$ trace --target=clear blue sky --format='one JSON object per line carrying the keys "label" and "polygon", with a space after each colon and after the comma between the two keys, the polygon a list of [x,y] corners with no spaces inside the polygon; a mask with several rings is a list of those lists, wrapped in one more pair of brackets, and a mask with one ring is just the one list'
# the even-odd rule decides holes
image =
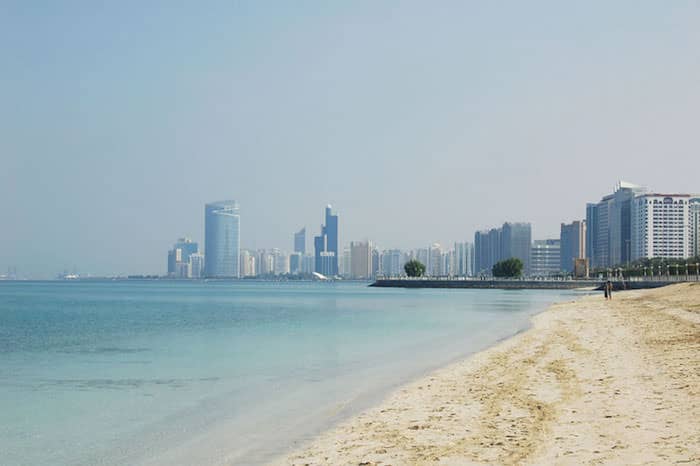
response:
{"label": "clear blue sky", "polygon": [[586,201],[596,201],[621,178],[663,191],[700,191],[700,7],[698,1],[538,2],[107,2],[5,2],[0,3],[0,216],[0,274],[11,264],[34,276],[51,276],[65,268],[94,273],[163,273],[167,248],[182,234],[203,241],[203,203],[226,198],[238,199],[242,210],[242,247],[292,249],[292,233],[303,226],[315,235],[328,202],[340,213],[342,242],[370,238],[383,247],[412,247],[472,239],[474,230],[510,221],[532,221],[535,239],[558,235],[560,222],[584,217]]}

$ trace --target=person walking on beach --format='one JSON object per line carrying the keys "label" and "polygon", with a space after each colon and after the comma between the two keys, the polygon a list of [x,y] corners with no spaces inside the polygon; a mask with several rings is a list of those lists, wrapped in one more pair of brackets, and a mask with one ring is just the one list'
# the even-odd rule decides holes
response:
{"label": "person walking on beach", "polygon": [[608,289],[607,282],[605,282],[602,286],[604,293],[605,300],[608,300]]}
{"label": "person walking on beach", "polygon": [[606,295],[607,299],[611,300],[612,298],[613,285],[611,281],[609,279],[606,284]]}

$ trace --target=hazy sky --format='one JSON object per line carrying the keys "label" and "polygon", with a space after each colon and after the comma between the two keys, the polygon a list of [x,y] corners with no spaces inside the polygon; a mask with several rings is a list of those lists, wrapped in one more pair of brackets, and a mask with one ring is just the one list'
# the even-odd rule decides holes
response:
{"label": "hazy sky", "polygon": [[534,238],[558,237],[560,222],[585,217],[585,204],[611,191],[618,179],[647,185],[658,191],[700,192],[700,3],[696,1],[506,2],[139,2],[5,2],[0,3],[0,274],[10,265],[31,276],[51,276],[65,268],[92,273],[165,273],[166,252],[178,236],[189,235],[202,243],[204,202],[231,198],[241,202],[243,248],[292,248],[292,233],[305,225],[310,236],[317,233],[327,203],[340,213],[341,242],[371,238],[381,247],[413,247],[473,239],[473,231],[511,221],[532,221]]}

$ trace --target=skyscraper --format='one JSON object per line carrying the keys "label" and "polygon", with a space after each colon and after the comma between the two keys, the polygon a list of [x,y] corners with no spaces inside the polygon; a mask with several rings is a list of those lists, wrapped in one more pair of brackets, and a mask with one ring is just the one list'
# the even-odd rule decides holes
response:
{"label": "skyscraper", "polygon": [[511,223],[505,222],[502,228],[501,247],[501,260],[512,258],[519,258],[523,263],[523,270],[526,275],[530,273],[530,256],[532,243],[531,236],[531,223]]}
{"label": "skyscraper", "polygon": [[326,276],[333,276],[338,275],[338,216],[332,214],[332,208],[329,204],[325,210],[325,224],[321,226],[321,232],[319,236],[314,237],[315,261],[315,271]]}
{"label": "skyscraper", "polygon": [[586,221],[589,234],[587,238],[587,254],[592,267],[610,267],[630,261],[632,253],[631,227],[632,215],[632,201],[636,196],[645,193],[647,188],[624,182],[619,182],[615,189],[614,193],[604,197],[596,204],[588,204]]}
{"label": "skyscraper", "polygon": [[530,273],[531,231],[531,223],[511,223],[505,222],[501,228],[493,228],[487,231],[479,231],[475,233],[474,250],[474,275],[490,275],[493,265],[502,260],[513,258],[519,258],[523,263],[524,274]]}
{"label": "skyscraper", "polygon": [[502,259],[501,253],[502,253],[501,243],[502,237],[502,228],[493,228],[489,230],[479,231],[475,232],[474,249],[474,266],[473,275],[490,275],[493,265]]}
{"label": "skyscraper", "polygon": [[573,272],[575,259],[582,259],[586,257],[587,232],[585,221],[575,221],[570,224],[561,223],[560,238],[560,243],[561,247],[560,254],[560,271]]}
{"label": "skyscraper", "polygon": [[303,256],[306,252],[306,230],[307,229],[303,228],[294,234],[294,252],[300,253]]}
{"label": "skyscraper", "polygon": [[205,276],[212,278],[240,278],[240,222],[239,207],[236,201],[230,200],[211,203],[205,205]]}

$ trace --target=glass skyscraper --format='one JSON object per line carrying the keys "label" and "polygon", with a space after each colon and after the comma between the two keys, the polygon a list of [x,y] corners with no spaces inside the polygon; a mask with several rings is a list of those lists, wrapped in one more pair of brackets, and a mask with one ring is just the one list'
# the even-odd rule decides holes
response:
{"label": "glass skyscraper", "polygon": [[240,222],[239,207],[236,201],[230,200],[211,203],[205,205],[205,276],[212,278],[240,278]]}
{"label": "glass skyscraper", "polygon": [[325,225],[321,225],[321,234],[314,237],[315,261],[315,272],[331,277],[338,274],[338,216],[332,214],[332,207],[328,205],[325,211]]}

